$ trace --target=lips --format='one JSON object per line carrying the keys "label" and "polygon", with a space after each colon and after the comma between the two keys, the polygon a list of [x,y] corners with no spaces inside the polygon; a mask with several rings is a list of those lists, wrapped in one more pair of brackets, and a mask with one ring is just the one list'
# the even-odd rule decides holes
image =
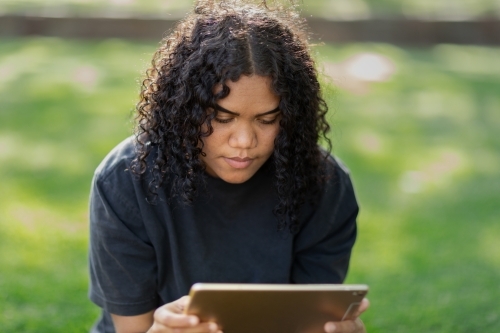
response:
{"label": "lips", "polygon": [[228,158],[224,157],[224,160],[232,167],[238,169],[242,169],[247,167],[255,160],[247,157],[243,158],[236,157]]}

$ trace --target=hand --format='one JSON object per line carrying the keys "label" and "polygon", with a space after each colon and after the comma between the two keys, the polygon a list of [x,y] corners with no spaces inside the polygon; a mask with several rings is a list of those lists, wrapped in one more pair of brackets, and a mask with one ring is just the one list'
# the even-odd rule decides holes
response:
{"label": "hand", "polygon": [[324,325],[324,329],[326,333],[367,333],[363,323],[359,317],[369,306],[369,302],[368,299],[364,298],[361,303],[357,311],[354,315],[353,319],[337,322],[328,322]]}
{"label": "hand", "polygon": [[185,296],[175,301],[164,305],[163,305],[154,312],[154,322],[148,332],[149,333],[222,333],[214,322],[208,322],[200,323],[199,318],[196,316],[183,314],[185,307],[189,304],[190,298],[189,296]]}

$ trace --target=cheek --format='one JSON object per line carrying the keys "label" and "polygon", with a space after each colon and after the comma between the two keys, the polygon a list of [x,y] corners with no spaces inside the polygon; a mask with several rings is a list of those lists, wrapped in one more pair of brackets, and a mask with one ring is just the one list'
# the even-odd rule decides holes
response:
{"label": "cheek", "polygon": [[204,144],[203,151],[208,154],[210,155],[211,153],[216,152],[222,147],[224,140],[223,136],[221,132],[222,131],[216,131],[214,128],[214,132],[209,136],[202,139],[202,140]]}
{"label": "cheek", "polygon": [[271,131],[266,132],[264,138],[265,144],[267,147],[274,148],[274,143],[279,133],[280,129],[279,124]]}

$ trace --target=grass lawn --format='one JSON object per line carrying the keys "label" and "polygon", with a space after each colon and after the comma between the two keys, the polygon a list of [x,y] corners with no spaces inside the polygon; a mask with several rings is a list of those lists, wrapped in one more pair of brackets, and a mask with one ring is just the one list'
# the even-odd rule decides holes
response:
{"label": "grass lawn", "polygon": [[[325,91],[331,109],[332,137],[335,151],[351,169],[362,209],[359,219],[359,235],[347,282],[369,284],[372,307],[364,316],[369,332],[448,332],[500,332],[500,315],[498,311],[500,268],[500,118],[500,48],[442,45],[427,49],[405,49],[383,44],[350,44],[339,46],[319,46],[315,48],[319,62],[339,63],[360,52],[376,52],[393,60],[396,72],[388,82],[373,84],[362,92],[354,93],[325,84]],[[92,42],[71,41],[52,38],[0,39],[0,42],[0,279],[0,330],[7,332],[86,332],[99,311],[87,299],[87,198],[93,170],[112,147],[131,133],[130,114],[137,99],[138,81],[156,45],[116,40]]]}

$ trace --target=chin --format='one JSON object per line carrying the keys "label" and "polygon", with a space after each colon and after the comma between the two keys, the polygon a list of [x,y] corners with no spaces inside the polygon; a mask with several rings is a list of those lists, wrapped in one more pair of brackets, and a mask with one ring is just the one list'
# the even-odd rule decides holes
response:
{"label": "chin", "polygon": [[221,177],[221,179],[228,183],[235,184],[240,184],[245,182],[249,180],[252,177],[244,177],[246,178],[241,177],[237,177],[225,178]]}
{"label": "chin", "polygon": [[218,175],[220,179],[221,179],[228,183],[235,184],[240,184],[245,182],[249,180],[255,174],[253,173],[250,174],[246,173],[245,174],[235,175]]}

